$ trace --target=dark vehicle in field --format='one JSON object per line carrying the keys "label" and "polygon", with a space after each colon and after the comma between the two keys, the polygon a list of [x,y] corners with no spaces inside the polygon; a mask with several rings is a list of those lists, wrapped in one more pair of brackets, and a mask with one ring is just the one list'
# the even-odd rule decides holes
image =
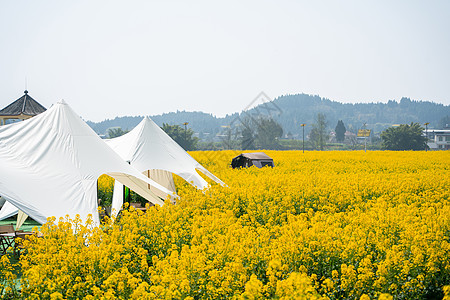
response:
{"label": "dark vehicle in field", "polygon": [[254,153],[243,153],[233,158],[231,164],[232,168],[237,168],[255,166],[259,168],[266,166],[274,167],[274,163],[272,158],[262,152],[256,152]]}

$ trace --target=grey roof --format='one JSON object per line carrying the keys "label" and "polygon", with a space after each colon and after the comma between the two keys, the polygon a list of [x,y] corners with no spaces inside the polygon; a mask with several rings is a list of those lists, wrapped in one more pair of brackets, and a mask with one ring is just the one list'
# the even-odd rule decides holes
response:
{"label": "grey roof", "polygon": [[254,153],[243,153],[238,156],[242,156],[252,160],[271,160],[273,159],[264,153],[262,152],[256,152]]}
{"label": "grey roof", "polygon": [[46,111],[46,108],[40,104],[29,95],[27,90],[25,90],[24,95],[18,99],[1,110],[0,111],[0,116],[18,116],[22,114],[30,116],[34,116]]}

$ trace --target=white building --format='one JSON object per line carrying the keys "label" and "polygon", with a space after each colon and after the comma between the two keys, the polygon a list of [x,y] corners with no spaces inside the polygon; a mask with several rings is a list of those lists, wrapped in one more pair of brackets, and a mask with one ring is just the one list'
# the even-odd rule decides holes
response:
{"label": "white building", "polygon": [[424,130],[424,135],[427,134],[428,140],[427,144],[431,150],[450,150],[450,129],[428,129],[426,133]]}

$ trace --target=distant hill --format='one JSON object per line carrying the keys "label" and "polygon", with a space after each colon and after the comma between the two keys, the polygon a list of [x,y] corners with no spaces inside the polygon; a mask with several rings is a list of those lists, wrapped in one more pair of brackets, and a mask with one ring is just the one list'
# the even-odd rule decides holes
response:
{"label": "distant hill", "polygon": [[[189,128],[192,128],[195,132],[200,133],[208,132],[211,133],[217,133],[221,127],[222,118],[218,118],[212,115],[201,112],[194,112],[178,111],[176,112],[166,113],[161,115],[149,116],[153,121],[160,126],[162,126],[164,122],[172,125],[176,124],[181,125],[185,122],[189,122]],[[96,132],[101,135],[106,135],[109,128],[120,127],[124,130],[130,130],[140,123],[144,116],[125,116],[123,117],[117,117],[113,119],[108,119],[97,123],[89,121],[87,121],[88,125]]]}
{"label": "distant hill", "polygon": [[[285,134],[289,133],[296,137],[301,137],[301,129],[300,124],[306,123],[306,133],[310,129],[317,114],[322,113],[326,115],[329,129],[334,130],[338,120],[343,120],[347,130],[354,132],[361,128],[363,123],[367,123],[367,128],[377,133],[395,124],[404,124],[414,122],[424,123],[429,122],[429,128],[439,128],[442,120],[450,115],[450,106],[426,101],[418,101],[403,97],[399,102],[391,100],[386,103],[364,103],[352,104],[333,101],[313,95],[301,94],[280,96],[269,103],[273,109],[268,111],[265,107],[267,104],[261,104],[247,111],[230,115],[220,118],[201,112],[194,112],[178,111],[150,117],[160,126],[164,123],[180,125],[185,122],[189,122],[188,126],[198,133],[201,139],[209,140],[224,130],[224,126],[239,124],[242,118],[271,114],[274,119],[282,125]],[[143,116],[125,116],[96,123],[88,121],[89,125],[99,134],[106,134],[108,129],[112,127],[119,127],[131,130],[142,120]]]}
{"label": "distant hill", "polygon": [[286,133],[289,131],[294,134],[300,134],[300,128],[299,124],[304,123],[311,125],[314,121],[315,116],[319,113],[325,114],[330,129],[334,130],[338,120],[343,120],[347,130],[355,132],[362,127],[363,123],[367,123],[367,128],[374,130],[374,132],[380,132],[394,124],[408,124],[412,122],[417,122],[421,123],[430,122],[429,128],[435,127],[439,127],[439,121],[450,114],[450,106],[426,101],[417,101],[407,98],[403,98],[398,102],[391,100],[386,103],[366,103],[350,104],[337,102],[315,96],[303,94],[281,96],[273,101],[279,107],[282,112],[278,118],[275,118],[282,126]]}

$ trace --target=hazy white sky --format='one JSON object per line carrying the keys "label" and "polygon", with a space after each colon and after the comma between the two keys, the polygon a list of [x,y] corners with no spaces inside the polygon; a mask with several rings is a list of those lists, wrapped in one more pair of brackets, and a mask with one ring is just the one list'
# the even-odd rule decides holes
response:
{"label": "hazy white sky", "polygon": [[287,94],[302,93],[313,94],[343,102],[385,102],[390,99],[398,100],[402,97],[450,104],[450,1],[360,1],[233,1],[111,1],[20,1],[0,0],[0,109],[22,95],[25,87],[25,77],[30,95],[47,107],[61,99],[67,102],[85,119],[97,121],[124,115],[150,115],[179,110],[199,110],[220,116],[242,110],[262,90],[271,97]]}

